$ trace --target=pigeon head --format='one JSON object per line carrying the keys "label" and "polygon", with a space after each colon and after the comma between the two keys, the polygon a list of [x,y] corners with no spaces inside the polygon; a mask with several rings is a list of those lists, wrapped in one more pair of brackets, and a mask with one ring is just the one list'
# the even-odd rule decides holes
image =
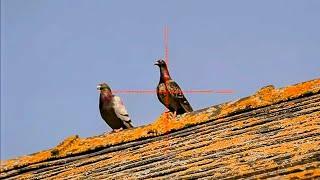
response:
{"label": "pigeon head", "polygon": [[160,67],[167,67],[166,62],[162,59],[159,60],[158,59],[154,65],[156,65]]}
{"label": "pigeon head", "polygon": [[97,89],[101,91],[110,91],[111,93],[111,89],[108,85],[108,84],[105,83],[101,83],[97,85]]}
{"label": "pigeon head", "polygon": [[155,62],[157,63],[153,64],[156,65],[159,67],[160,71],[160,82],[166,82],[167,80],[171,80],[170,73],[169,75],[169,70],[168,70],[166,62],[162,59],[159,60]]}

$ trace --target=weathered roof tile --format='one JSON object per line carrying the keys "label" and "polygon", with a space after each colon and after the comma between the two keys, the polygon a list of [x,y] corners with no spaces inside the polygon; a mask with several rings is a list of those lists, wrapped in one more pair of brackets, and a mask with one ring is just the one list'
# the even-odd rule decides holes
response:
{"label": "weathered roof tile", "polygon": [[125,179],[129,178],[138,179],[152,178],[161,179],[168,179],[177,178],[181,179],[194,178],[270,178],[274,177],[291,178],[301,178],[320,177],[320,80],[317,79],[310,81],[278,89],[271,86],[266,86],[253,95],[239,100],[214,106],[200,110],[171,119],[165,114],[161,116],[152,124],[124,131],[87,138],[80,138],[76,136],[71,136],[54,148],[29,155],[1,162],[1,173],[0,178],[18,179],[41,178],[64,178]]}

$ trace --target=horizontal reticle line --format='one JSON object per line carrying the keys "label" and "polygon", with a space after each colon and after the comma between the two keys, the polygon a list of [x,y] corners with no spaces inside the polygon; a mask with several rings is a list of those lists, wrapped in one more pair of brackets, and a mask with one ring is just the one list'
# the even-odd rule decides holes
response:
{"label": "horizontal reticle line", "polygon": [[[232,90],[224,89],[226,90],[186,90],[182,91],[185,94],[212,94],[216,93],[217,94],[232,94],[236,92]],[[112,90],[113,93],[118,94],[154,94],[158,92],[155,90]],[[171,91],[171,93],[175,93],[173,92]],[[176,93],[179,93],[180,91],[179,92]],[[165,93],[164,91],[163,93]]]}

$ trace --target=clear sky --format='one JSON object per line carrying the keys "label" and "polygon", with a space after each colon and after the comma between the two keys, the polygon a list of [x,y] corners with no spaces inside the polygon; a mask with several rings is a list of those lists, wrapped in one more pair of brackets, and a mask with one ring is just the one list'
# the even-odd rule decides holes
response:
{"label": "clear sky", "polygon": [[[273,84],[278,87],[318,78],[320,74],[320,0],[270,0],[266,1],[246,0],[192,0],[163,0],[159,1],[141,0],[132,1],[112,0],[1,0],[1,159],[7,159],[53,147],[68,136],[77,134],[83,137],[98,135],[111,130],[100,117],[98,106],[98,93],[95,86],[100,82],[105,81],[114,89],[155,89],[159,80],[159,69],[153,65],[156,59],[163,57],[163,25],[169,25],[170,70],[171,75],[183,89],[233,89],[235,94],[200,94],[186,95],[194,110],[236,99],[249,95],[265,85]],[[150,124],[164,111],[155,94],[120,94],[127,108],[135,126]]]}

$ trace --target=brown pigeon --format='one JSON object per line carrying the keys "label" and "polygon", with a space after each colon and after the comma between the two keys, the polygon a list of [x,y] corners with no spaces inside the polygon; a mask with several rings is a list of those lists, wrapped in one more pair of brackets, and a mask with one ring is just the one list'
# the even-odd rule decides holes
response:
{"label": "brown pigeon", "polygon": [[117,131],[121,129],[126,129],[133,128],[132,123],[131,125],[131,120],[123,103],[120,98],[120,97],[113,95],[110,87],[105,83],[102,83],[97,86],[98,91],[99,90],[100,90],[100,94],[99,107],[101,116],[104,120],[113,130],[113,131]]}
{"label": "brown pigeon", "polygon": [[181,89],[177,83],[173,80],[171,78],[165,61],[160,59],[154,64],[160,67],[160,79],[159,83],[157,87],[157,96],[159,100],[163,105],[169,109],[169,111],[174,113],[174,116],[188,112],[192,112],[193,110],[191,106],[185,97]]}

